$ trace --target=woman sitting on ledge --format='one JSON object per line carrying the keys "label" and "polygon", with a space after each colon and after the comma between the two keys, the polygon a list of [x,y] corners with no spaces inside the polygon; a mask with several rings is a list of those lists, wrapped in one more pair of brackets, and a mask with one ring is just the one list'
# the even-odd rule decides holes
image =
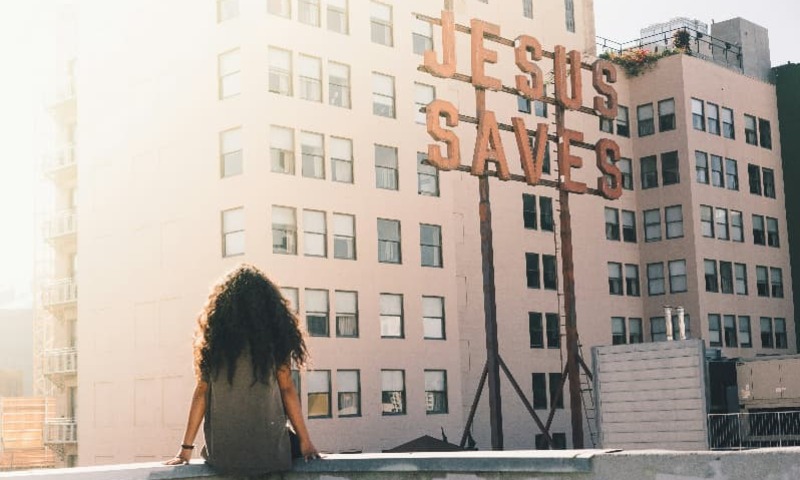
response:
{"label": "woman sitting on ledge", "polygon": [[[307,347],[297,321],[279,290],[262,271],[251,265],[241,265],[226,275],[213,289],[199,318],[194,347],[194,362],[197,384],[193,395],[183,442],[177,455],[165,464],[170,465],[188,464],[194,447],[193,443],[202,420],[204,420],[205,446],[202,453],[209,465],[225,473],[252,475],[291,469],[292,456],[314,459],[320,457],[310,438],[304,422],[297,392],[291,377],[291,363],[302,367],[308,359]],[[295,430],[296,435],[287,428],[287,416]]]}

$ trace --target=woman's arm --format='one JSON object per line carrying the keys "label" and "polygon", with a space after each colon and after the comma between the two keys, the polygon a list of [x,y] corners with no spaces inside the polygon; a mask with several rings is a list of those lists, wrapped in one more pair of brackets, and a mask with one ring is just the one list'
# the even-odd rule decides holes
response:
{"label": "woman's arm", "polygon": [[311,441],[309,434],[303,419],[302,410],[299,401],[298,394],[291,377],[291,371],[288,365],[284,365],[278,369],[277,378],[286,414],[292,425],[299,440],[301,452],[305,460],[320,458],[318,451]]}
{"label": "woman's arm", "polygon": [[[207,381],[199,380],[198,381],[193,394],[186,428],[181,448],[174,458],[164,463],[167,465],[178,465],[188,463],[192,456],[193,445],[195,438],[205,414],[206,406],[206,394],[208,387]],[[184,448],[191,445],[192,448]]]}

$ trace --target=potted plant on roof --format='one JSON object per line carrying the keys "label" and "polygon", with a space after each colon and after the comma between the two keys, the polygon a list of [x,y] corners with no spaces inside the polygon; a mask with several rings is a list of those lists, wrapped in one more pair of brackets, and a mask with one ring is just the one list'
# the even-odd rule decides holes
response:
{"label": "potted plant on roof", "polygon": [[679,29],[674,32],[673,37],[673,44],[674,48],[682,52],[687,54],[691,54],[691,34],[685,29]]}

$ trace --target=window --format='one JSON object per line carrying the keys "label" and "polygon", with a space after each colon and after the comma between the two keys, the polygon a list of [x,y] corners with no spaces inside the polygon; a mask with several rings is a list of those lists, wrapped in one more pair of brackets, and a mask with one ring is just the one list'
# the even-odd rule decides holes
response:
{"label": "window", "polygon": [[404,375],[404,370],[381,370],[382,401],[382,415],[402,415],[406,413],[406,397]]}
{"label": "window", "polygon": [[[535,100],[533,103],[534,115],[543,118],[548,118],[548,109],[547,104],[539,100]],[[547,96],[547,85],[544,85],[543,92],[543,96]],[[549,173],[549,169],[546,169],[547,173]],[[546,150],[549,151],[549,149]]]}
{"label": "window", "polygon": [[272,206],[272,225],[273,247],[273,253],[286,254],[296,254],[296,217],[294,208],[277,206]]}
{"label": "window", "polygon": [[723,323],[724,343],[725,347],[734,348],[738,347],[737,334],[736,315],[723,315]]}
{"label": "window", "polygon": [[714,230],[713,207],[704,205],[700,205],[700,210],[701,228],[703,237],[714,238]]}
{"label": "window", "polygon": [[311,289],[305,289],[305,303],[307,326],[308,332],[310,336],[314,336],[329,337],[329,299],[327,290]]}
{"label": "window", "polygon": [[529,330],[530,348],[544,348],[544,331],[542,314],[538,312],[529,312],[528,316]]}
{"label": "window", "polygon": [[651,263],[647,265],[648,287],[648,295],[652,296],[661,295],[665,293],[664,267],[663,263]]}
{"label": "window", "polygon": [[687,279],[686,260],[676,260],[668,262],[670,290],[670,293],[678,293],[687,291]]}
{"label": "window", "polygon": [[426,124],[426,112],[421,110],[435,100],[435,89],[433,86],[415,82],[414,86],[415,88],[415,115],[416,123],[424,125]]}
{"label": "window", "polygon": [[529,253],[529,252],[525,254],[526,256],[526,273],[527,287],[539,289],[540,287],[539,255],[535,253]]}
{"label": "window", "polygon": [[325,179],[324,143],[324,138],[322,134],[307,132],[301,132],[300,136],[302,163],[302,176],[309,178]]}
{"label": "window", "polygon": [[291,0],[268,0],[268,12],[271,14],[287,18],[291,18]]}
{"label": "window", "polygon": [[554,255],[542,255],[543,279],[543,285],[545,289],[556,290],[557,286],[556,259]]}
{"label": "window", "polygon": [[788,342],[786,328],[786,322],[784,318],[774,318],[775,344],[775,348],[784,349],[788,348]]}
{"label": "window", "polygon": [[768,246],[773,247],[780,247],[779,233],[778,228],[778,220],[770,217],[766,217],[767,243]]}
{"label": "window", "polygon": [[742,212],[733,210],[730,211],[731,233],[731,239],[735,242],[744,242],[743,223],[743,217]]}
{"label": "window", "polygon": [[528,99],[520,95],[517,95],[517,108],[519,112],[529,114],[531,113],[531,101]]}
{"label": "window", "polygon": [[388,46],[393,46],[393,31],[392,6],[373,1],[370,8],[371,20],[371,36],[372,42]]}
{"label": "window", "polygon": [[722,110],[722,133],[725,138],[734,139],[735,137],[734,117],[733,112],[731,109],[723,107]]}
{"label": "window", "polygon": [[711,182],[713,186],[723,188],[725,187],[725,179],[723,171],[723,164],[722,157],[717,155],[711,154]]}
{"label": "window", "polygon": [[427,160],[427,155],[422,152],[417,152],[417,168],[418,190],[418,194],[422,195],[439,197],[439,175],[437,167],[423,163]]}
{"label": "window", "polygon": [[757,286],[757,295],[760,297],[770,297],[769,279],[768,275],[769,273],[768,268],[764,266],[756,266]]}
{"label": "window", "polygon": [[747,269],[745,264],[735,263],[734,268],[735,282],[734,287],[736,295],[748,295]]}
{"label": "window", "polygon": [[540,196],[539,199],[540,219],[541,231],[554,231],[554,220],[553,215],[552,200],[550,197]]}
{"label": "window", "polygon": [[747,144],[758,145],[756,121],[755,117],[746,114],[744,115],[745,125],[745,139]]}
{"label": "window", "polygon": [[698,183],[705,184],[709,184],[709,176],[708,157],[707,153],[699,151],[695,151],[696,163],[696,179]]}
{"label": "window", "polygon": [[649,136],[655,133],[654,116],[653,104],[645,104],[637,106],[637,113],[638,133],[639,137]]}
{"label": "window", "polygon": [[327,0],[327,28],[331,31],[343,34],[349,34],[348,9],[348,0]]}
{"label": "window", "polygon": [[628,107],[622,106],[618,106],[617,125],[617,134],[621,136],[628,137],[630,136],[629,117],[629,111]]}
{"label": "window", "polygon": [[223,53],[218,56],[218,68],[219,90],[218,94],[220,99],[230,98],[241,93],[241,66],[240,49],[236,48],[227,52]]}
{"label": "window", "polygon": [[223,257],[227,257],[244,254],[245,244],[245,224],[244,207],[237,208],[222,211],[222,245]]}
{"label": "window", "polygon": [[772,198],[776,198],[775,187],[774,174],[773,169],[763,168],[763,193],[765,197]]}
{"label": "window", "polygon": [[397,148],[375,144],[374,148],[375,156],[375,162],[376,188],[391,190],[399,190],[398,180],[399,175],[398,168],[398,155]]}
{"label": "window", "polygon": [[331,417],[331,394],[330,371],[326,370],[317,370],[313,371],[309,371],[307,375],[308,405],[308,418],[327,418]]}
{"label": "window", "polygon": [[532,376],[533,404],[533,409],[547,409],[548,402],[547,391],[547,378],[545,373],[533,373]]}
{"label": "window", "polygon": [[298,20],[299,22],[313,26],[320,26],[320,0],[298,0]]}
{"label": "window", "polygon": [[642,318],[629,318],[629,344],[643,343],[643,338]]}
{"label": "window", "polygon": [[657,160],[656,156],[641,157],[641,175],[642,189],[646,189],[658,187],[658,179]]}
{"label": "window", "polygon": [[633,185],[632,164],[631,160],[626,158],[622,158],[617,162],[617,166],[620,171],[622,175],[622,188],[626,190],[633,190]]}
{"label": "window", "polygon": [[559,371],[555,373],[549,373],[548,375],[550,399],[551,406],[555,406],[556,409],[564,409],[564,401],[562,391],[562,375]]}
{"label": "window", "polygon": [[537,211],[536,196],[529,194],[522,194],[523,204],[523,225],[525,229],[537,229],[538,222],[537,221]]}
{"label": "window", "polygon": [[644,218],[645,240],[647,242],[659,241],[662,239],[661,230],[661,215],[659,209],[653,209],[643,211]]}
{"label": "window", "polygon": [[732,262],[725,261],[719,261],[720,285],[720,289],[721,293],[726,294],[734,294],[733,270]]}
{"label": "window", "polygon": [[424,374],[426,402],[426,414],[441,414],[448,413],[447,384],[446,371],[442,370],[425,370]]}
{"label": "window", "polygon": [[281,287],[280,290],[281,294],[287,302],[287,306],[291,312],[295,313],[299,313],[299,293],[297,288],[291,287]]}
{"label": "window", "polygon": [[623,241],[630,243],[636,243],[637,239],[636,223],[635,212],[632,211],[622,210],[622,233]]}
{"label": "window", "polygon": [[566,27],[567,31],[575,33],[576,29],[575,24],[575,20],[574,5],[573,0],[565,0],[565,7]]}
{"label": "window", "polygon": [[333,236],[334,258],[337,259],[356,260],[356,247],[355,218],[353,215],[333,213]]}
{"label": "window", "polygon": [[399,220],[380,219],[377,220],[378,236],[378,261],[381,263],[391,263],[400,264],[402,259],[401,250],[401,231]]}
{"label": "window", "polygon": [[403,306],[403,296],[398,294],[390,294],[382,293],[380,296],[380,329],[382,338],[400,338],[404,337]]}
{"label": "window", "polygon": [[545,313],[546,327],[547,348],[554,349],[560,349],[560,323],[558,314],[554,313]]}
{"label": "window", "polygon": [[725,158],[725,182],[728,189],[739,191],[738,168],[737,161],[733,159]]}
{"label": "window", "polygon": [[782,278],[782,269],[780,268],[770,267],[771,296],[774,298],[783,298],[784,294]]}
{"label": "window", "polygon": [[321,59],[301,54],[298,57],[298,65],[299,85],[300,89],[299,98],[316,102],[322,102],[322,96]]}
{"label": "window", "polygon": [[275,126],[270,126],[270,153],[271,171],[278,173],[295,174],[294,149],[294,132],[292,129]]}
{"label": "window", "polygon": [[336,182],[347,183],[353,184],[353,148],[351,139],[335,137],[330,137],[330,145],[331,179]]}
{"label": "window", "polygon": [[422,296],[422,303],[423,325],[423,337],[426,339],[445,339],[445,325],[444,298],[433,296]]}
{"label": "window", "polygon": [[420,224],[420,239],[421,261],[421,266],[442,268],[442,259],[441,226],[425,224]]}
{"label": "window", "polygon": [[606,237],[608,240],[612,240],[616,241],[620,240],[619,210],[615,209],[606,207],[605,210],[605,225]]}
{"label": "window", "polygon": [[616,295],[623,295],[622,264],[613,262],[608,262],[607,266],[608,268],[608,276],[609,294]]}
{"label": "window", "polygon": [[612,325],[612,345],[627,344],[626,321],[624,317],[611,317]]}
{"label": "window", "polygon": [[748,164],[748,175],[749,189],[751,194],[762,195],[761,176],[761,171],[760,167],[752,164]]}
{"label": "window", "polygon": [[358,327],[358,303],[357,292],[353,291],[335,291],[336,327],[336,337],[358,337],[359,332]]}
{"label": "window", "polygon": [[667,330],[666,319],[663,317],[650,317],[651,342],[667,341]]}
{"label": "window", "polygon": [[304,239],[304,256],[327,257],[327,236],[326,215],[324,211],[304,210],[303,215]]}
{"label": "window", "polygon": [[522,0],[523,10],[523,16],[527,18],[533,18],[533,0]]}
{"label": "window", "polygon": [[351,108],[350,70],[349,65],[328,61],[328,82],[329,104],[332,105],[345,108]]}
{"label": "window", "polygon": [[708,130],[709,134],[720,135],[720,130],[719,109],[718,105],[709,102],[707,105],[708,109],[707,114]]}
{"label": "window", "polygon": [[721,319],[719,314],[708,314],[709,332],[709,345],[713,347],[716,346],[721,347],[722,345]]}
{"label": "window", "polygon": [[612,120],[607,119],[603,117],[599,117],[599,127],[600,131],[608,133],[613,133],[614,131],[614,121]]}
{"label": "window", "polygon": [[678,157],[678,151],[661,154],[663,186],[681,183],[680,182],[680,177]]}
{"label": "window", "polygon": [[716,293],[719,291],[717,269],[717,264],[715,260],[704,259],[705,291],[710,292]]}
{"label": "window", "polygon": [[217,0],[217,21],[220,22],[236,18],[239,14],[239,7],[238,0]]}
{"label": "window", "polygon": [[753,243],[757,245],[766,245],[766,240],[764,218],[763,216],[754,214],[752,217]]}
{"label": "window", "polygon": [[682,206],[680,205],[667,207],[665,209],[666,237],[668,239],[680,238],[684,236],[682,212]]}
{"label": "window", "polygon": [[638,265],[632,264],[625,264],[625,272],[626,294],[629,296],[633,296],[637,297],[640,296],[639,269]]}
{"label": "window", "polygon": [[269,92],[290,96],[293,94],[292,89],[292,55],[290,51],[284,50],[270,46],[268,55],[269,61]]}
{"label": "window", "polygon": [[359,370],[337,370],[336,384],[337,386],[337,400],[338,416],[342,417],[361,416],[360,378],[360,374]]}
{"label": "window", "polygon": [[764,148],[770,149],[772,148],[771,135],[771,129],[770,122],[767,120],[759,118],[758,120],[759,130],[759,136],[760,146]]}
{"label": "window", "polygon": [[762,348],[774,348],[773,336],[773,332],[772,319],[768,317],[760,317],[760,332]]}
{"label": "window", "polygon": [[728,213],[727,209],[720,208],[716,208],[715,211],[716,233],[716,237],[721,240],[729,240],[728,219]]}
{"label": "window", "polygon": [[739,343],[741,347],[746,348],[752,348],[752,343],[750,317],[748,316],[738,316],[739,334]]}
{"label": "window", "polygon": [[691,99],[692,107],[692,121],[694,129],[702,131],[706,130],[705,124],[705,120],[704,105],[703,101],[693,98]]}
{"label": "window", "polygon": [[426,50],[434,50],[433,41],[433,29],[432,24],[422,20],[414,18],[412,22],[412,40],[413,52],[419,55],[423,55]]}
{"label": "window", "polygon": [[390,118],[395,118],[395,94],[394,77],[377,73],[373,73],[372,77],[373,93],[373,114]]}
{"label": "window", "polygon": [[675,105],[674,99],[666,99],[658,102],[659,128],[659,132],[674,130],[676,128]]}
{"label": "window", "polygon": [[241,133],[241,128],[234,128],[220,133],[220,159],[221,175],[223,178],[241,174],[243,171],[243,159]]}

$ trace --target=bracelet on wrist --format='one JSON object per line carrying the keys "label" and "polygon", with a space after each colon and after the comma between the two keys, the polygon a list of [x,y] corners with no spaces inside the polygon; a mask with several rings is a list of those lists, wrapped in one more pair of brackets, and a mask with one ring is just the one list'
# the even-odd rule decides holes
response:
{"label": "bracelet on wrist", "polygon": [[192,450],[196,447],[193,445],[185,444],[181,444],[181,448],[187,450]]}

